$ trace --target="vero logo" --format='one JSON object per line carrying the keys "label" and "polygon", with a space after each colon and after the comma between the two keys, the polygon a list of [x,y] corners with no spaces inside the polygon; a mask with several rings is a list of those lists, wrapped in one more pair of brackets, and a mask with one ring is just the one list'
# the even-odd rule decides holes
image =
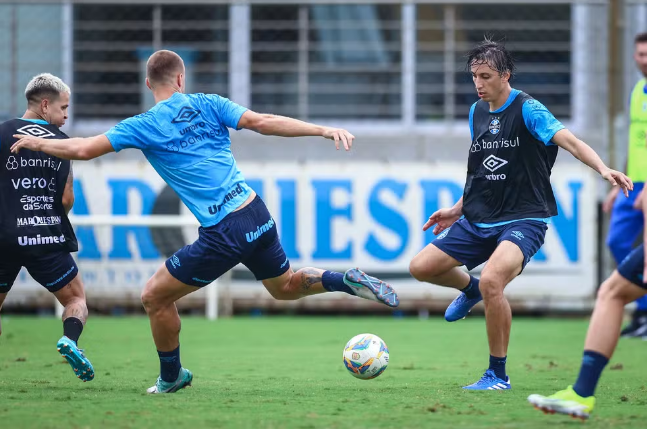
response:
{"label": "vero logo", "polygon": [[493,155],[489,155],[483,162],[483,166],[484,164],[485,168],[492,172],[493,172],[507,164],[509,162],[505,160],[497,157]]}
{"label": "vero logo", "polygon": [[183,106],[177,116],[172,120],[172,123],[188,123],[194,120],[201,112],[200,110],[192,108],[193,107]]}

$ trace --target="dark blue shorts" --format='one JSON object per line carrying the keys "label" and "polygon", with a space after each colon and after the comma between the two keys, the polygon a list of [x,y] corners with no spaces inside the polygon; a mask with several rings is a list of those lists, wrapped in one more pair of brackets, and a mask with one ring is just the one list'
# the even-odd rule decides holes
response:
{"label": "dark blue shorts", "polygon": [[448,229],[439,234],[432,243],[445,253],[462,263],[470,270],[487,261],[502,241],[510,241],[520,248],[524,256],[522,270],[543,244],[548,225],[542,221],[522,220],[499,226],[486,228],[477,227],[464,218],[460,218]]}
{"label": "dark blue shorts", "polygon": [[249,205],[237,211],[230,213],[217,224],[206,228],[200,227],[198,240],[178,251],[166,261],[166,267],[175,278],[186,284],[199,287],[207,285],[241,262],[254,274],[257,281],[280,276],[290,268],[289,262],[280,242],[275,222],[261,198],[257,196]]}
{"label": "dark blue shorts", "polygon": [[620,275],[640,287],[647,289],[647,285],[646,281],[643,277],[644,267],[644,245],[641,245],[633,250],[620,264],[617,269]]}
{"label": "dark blue shorts", "polygon": [[78,275],[78,268],[70,253],[66,252],[61,252],[47,255],[35,256],[29,256],[25,255],[15,256],[7,255],[0,259],[0,293],[7,293],[12,287],[22,267],[26,268],[33,279],[46,288],[49,292],[56,292],[71,282]]}

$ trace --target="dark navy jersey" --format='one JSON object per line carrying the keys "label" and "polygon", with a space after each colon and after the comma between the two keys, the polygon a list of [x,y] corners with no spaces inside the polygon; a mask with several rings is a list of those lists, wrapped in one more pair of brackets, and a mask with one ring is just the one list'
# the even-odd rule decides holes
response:
{"label": "dark navy jersey", "polygon": [[64,139],[68,137],[54,125],[38,120],[13,119],[0,124],[0,208],[0,250],[21,255],[40,255],[63,251],[72,252],[78,250],[76,237],[65,212],[62,202],[63,193],[70,170],[70,161],[45,154],[24,149],[17,154],[11,154],[10,149],[15,140],[13,134],[25,134],[52,139]]}
{"label": "dark navy jersey", "polygon": [[463,204],[463,214],[469,222],[486,227],[523,219],[547,220],[558,213],[550,181],[551,170],[555,162],[558,149],[551,141],[555,133],[564,128],[542,104],[523,92],[514,89],[504,106],[495,112],[489,111],[489,104],[482,100],[475,103],[470,112],[470,125],[472,134]]}

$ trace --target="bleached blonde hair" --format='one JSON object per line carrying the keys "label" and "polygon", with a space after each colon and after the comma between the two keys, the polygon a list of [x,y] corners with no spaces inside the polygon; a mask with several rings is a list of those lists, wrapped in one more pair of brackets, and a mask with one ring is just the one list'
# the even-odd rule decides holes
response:
{"label": "bleached blonde hair", "polygon": [[65,92],[69,94],[71,93],[69,86],[63,82],[63,80],[49,73],[42,73],[32,78],[26,87],[25,92],[26,99],[30,103],[39,103],[42,99],[47,98],[57,99],[61,93]]}

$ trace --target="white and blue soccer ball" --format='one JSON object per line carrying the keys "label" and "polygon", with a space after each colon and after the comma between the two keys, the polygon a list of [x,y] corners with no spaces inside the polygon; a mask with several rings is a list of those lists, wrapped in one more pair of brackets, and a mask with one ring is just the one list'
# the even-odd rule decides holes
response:
{"label": "white and blue soccer ball", "polygon": [[343,352],[343,360],[345,368],[355,377],[361,379],[372,379],[377,377],[384,372],[388,365],[389,361],[389,349],[381,338],[373,334],[365,333],[353,337],[346,345]]}

